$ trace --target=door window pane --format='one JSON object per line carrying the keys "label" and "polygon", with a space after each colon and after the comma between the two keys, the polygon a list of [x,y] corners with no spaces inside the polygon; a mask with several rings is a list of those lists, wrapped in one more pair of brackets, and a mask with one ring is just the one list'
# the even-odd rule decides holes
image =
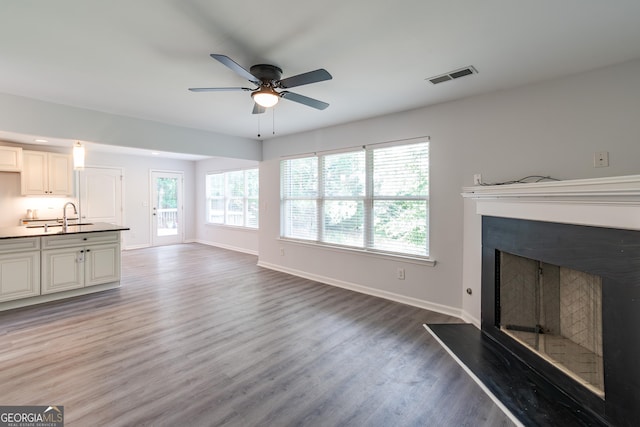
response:
{"label": "door window pane", "polygon": [[157,197],[156,206],[157,236],[178,235],[178,212],[177,199],[178,179],[172,178],[158,177],[156,180],[156,191]]}

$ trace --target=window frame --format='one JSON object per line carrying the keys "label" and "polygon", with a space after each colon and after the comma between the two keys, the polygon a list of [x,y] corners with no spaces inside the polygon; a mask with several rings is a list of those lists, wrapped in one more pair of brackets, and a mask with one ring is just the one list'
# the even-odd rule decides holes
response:
{"label": "window frame", "polygon": [[[314,245],[378,255],[398,257],[417,260],[435,264],[430,257],[430,197],[429,193],[430,185],[430,164],[429,160],[430,140],[428,136],[405,140],[374,144],[283,158],[280,163],[280,194],[281,216],[280,240],[304,244]],[[426,144],[426,195],[374,195],[373,166],[373,158],[375,150],[388,147],[416,145],[422,143]],[[379,201],[419,201],[425,203],[425,253],[421,254],[376,248],[374,242],[374,204]],[[327,195],[324,188],[325,182],[323,172],[326,157],[336,154],[357,152],[364,151],[365,155],[364,170],[365,176],[364,181],[365,191],[363,196],[345,196]],[[327,201],[354,201],[363,203],[363,240],[362,245],[352,245],[328,242],[325,236],[326,227],[324,209]],[[317,171],[316,196],[298,197],[292,197],[285,194],[286,178],[286,162],[297,159],[313,158],[317,158]],[[316,201],[316,217],[315,221],[317,228],[314,239],[309,239],[288,235],[286,209],[287,203],[294,200],[303,200]]]}

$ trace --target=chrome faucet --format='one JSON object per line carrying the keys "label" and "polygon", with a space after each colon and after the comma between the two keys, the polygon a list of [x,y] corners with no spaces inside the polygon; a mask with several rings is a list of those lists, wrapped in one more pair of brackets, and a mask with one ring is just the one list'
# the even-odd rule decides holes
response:
{"label": "chrome faucet", "polygon": [[77,210],[76,205],[72,202],[67,202],[63,207],[63,231],[66,232],[67,230],[68,225],[67,208],[70,204],[73,208],[74,212],[77,216]]}

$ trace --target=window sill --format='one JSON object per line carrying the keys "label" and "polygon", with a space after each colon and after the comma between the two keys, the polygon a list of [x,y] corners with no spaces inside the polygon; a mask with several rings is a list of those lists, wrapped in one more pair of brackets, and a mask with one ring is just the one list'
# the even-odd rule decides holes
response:
{"label": "window sill", "polygon": [[337,246],[326,244],[280,237],[276,239],[282,243],[319,248],[336,252],[346,253],[366,256],[369,257],[389,260],[393,260],[425,266],[435,267],[436,263],[436,260],[431,258],[415,256],[395,254],[391,253],[370,251],[361,249]]}
{"label": "window sill", "polygon": [[252,228],[240,226],[236,226],[224,224],[210,223],[204,223],[205,226],[208,227],[222,228],[237,231],[254,232],[258,232],[259,228]]}

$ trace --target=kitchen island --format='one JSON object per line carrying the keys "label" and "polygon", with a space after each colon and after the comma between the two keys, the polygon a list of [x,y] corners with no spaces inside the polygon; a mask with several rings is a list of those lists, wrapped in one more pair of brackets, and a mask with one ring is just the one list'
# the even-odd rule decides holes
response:
{"label": "kitchen island", "polygon": [[121,232],[130,228],[106,223],[69,224],[66,228],[57,223],[0,228],[0,311],[112,289],[120,286],[120,252]]}

